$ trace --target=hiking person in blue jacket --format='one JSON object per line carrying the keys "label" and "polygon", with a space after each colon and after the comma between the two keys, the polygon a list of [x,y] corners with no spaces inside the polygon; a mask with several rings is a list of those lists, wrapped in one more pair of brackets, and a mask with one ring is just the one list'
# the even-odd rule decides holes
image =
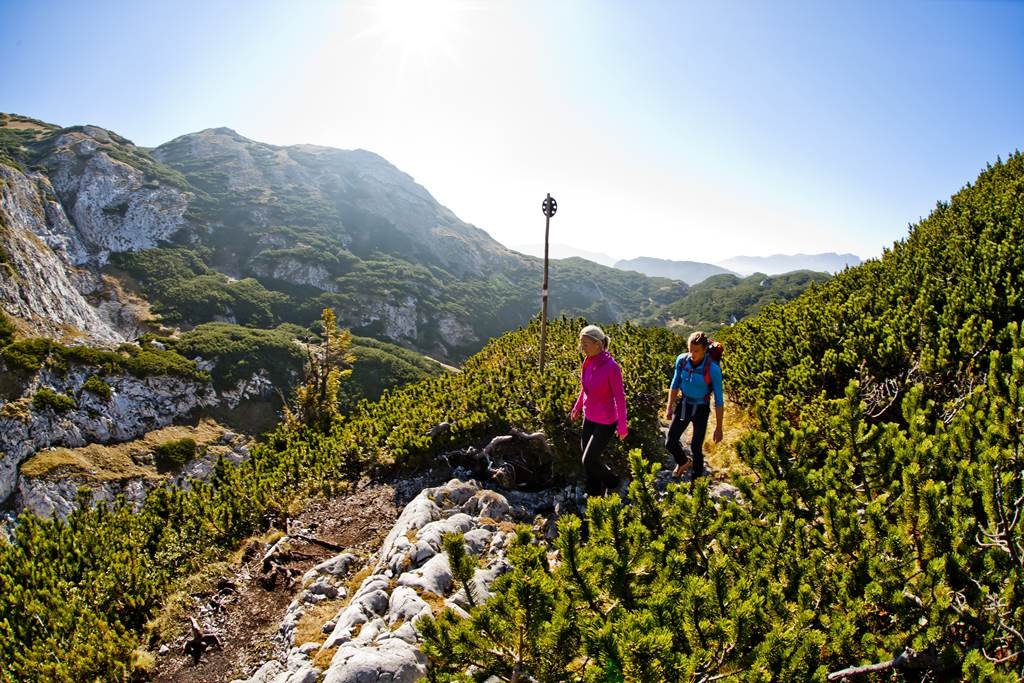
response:
{"label": "hiking person in blue jacket", "polygon": [[[678,479],[692,466],[694,478],[704,475],[703,445],[710,413],[710,399],[713,393],[715,400],[716,427],[712,438],[716,444],[723,439],[723,394],[721,369],[708,352],[710,341],[704,332],[695,332],[688,337],[689,352],[677,357],[665,415],[671,422],[666,439],[665,447],[673,456],[677,464],[671,476]],[[680,442],[680,438],[687,426],[692,423],[693,427],[690,445],[692,460],[688,460]]]}

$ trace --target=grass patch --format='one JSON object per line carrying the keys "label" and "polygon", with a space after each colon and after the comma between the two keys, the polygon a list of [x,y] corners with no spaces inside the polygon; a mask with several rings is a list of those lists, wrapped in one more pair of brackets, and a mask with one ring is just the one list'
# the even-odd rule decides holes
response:
{"label": "grass patch", "polygon": [[156,479],[155,473],[150,469],[137,465],[126,452],[120,449],[92,445],[76,449],[56,448],[38,452],[21,465],[20,471],[23,476],[38,477],[57,474],[80,473],[88,475],[90,479],[101,481],[115,481],[133,478]]}
{"label": "grass patch", "polygon": [[197,426],[172,426],[153,431],[134,441],[108,445],[92,444],[78,448],[57,448],[39,452],[21,464],[20,470],[23,475],[31,477],[41,477],[69,471],[84,474],[93,480],[114,481],[137,477],[152,480],[162,478],[154,468],[138,464],[135,459],[141,454],[154,451],[157,446],[178,439],[192,439],[199,448],[215,449],[224,428],[211,420],[201,420]]}
{"label": "grass patch", "polygon": [[322,649],[315,654],[312,658],[312,662],[315,667],[325,671],[329,667],[338,648],[336,646],[325,650]]}
{"label": "grass patch", "polygon": [[445,602],[445,598],[430,591],[424,591],[417,591],[422,600],[431,608],[432,615],[435,617],[448,608]]}
{"label": "grass patch", "polygon": [[754,420],[745,410],[734,403],[727,401],[723,418],[723,440],[716,445],[711,438],[714,431],[714,414],[709,419],[709,426],[708,433],[704,446],[705,460],[716,474],[721,473],[723,479],[728,479],[730,475],[752,476],[752,471],[740,458],[736,449],[737,443],[751,431],[756,428]]}
{"label": "grass patch", "polygon": [[131,669],[133,673],[142,674],[150,674],[154,671],[156,664],[156,655],[150,651],[140,647],[133,651],[131,655]]}
{"label": "grass patch", "polygon": [[310,642],[314,642],[322,645],[328,635],[323,633],[322,626],[333,618],[342,610],[344,604],[342,600],[325,600],[306,610],[297,623],[295,629],[295,646],[297,647]]}

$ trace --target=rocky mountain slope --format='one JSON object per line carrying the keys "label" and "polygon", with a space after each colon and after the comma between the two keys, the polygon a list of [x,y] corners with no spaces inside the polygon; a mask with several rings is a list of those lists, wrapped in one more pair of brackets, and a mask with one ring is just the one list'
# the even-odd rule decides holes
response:
{"label": "rocky mountain slope", "polygon": [[[480,229],[462,221],[409,176],[372,152],[305,145],[282,147],[250,140],[225,127],[184,135],[149,151],[114,133],[94,126],[61,128],[19,115],[0,115],[0,226],[7,246],[0,256],[0,305],[27,333],[107,344],[134,338],[156,324],[187,327],[220,320],[264,328],[286,323],[311,324],[326,306],[335,310],[340,324],[359,334],[418,350],[445,361],[461,361],[492,337],[520,325],[537,313],[542,260],[509,250]],[[577,314],[603,322],[664,319],[661,309],[685,296],[688,286],[678,279],[610,268],[579,258],[567,258],[551,264],[549,314]]]}
{"label": "rocky mountain slope", "polygon": [[[287,321],[309,325],[326,305],[334,308],[342,324],[360,333],[456,360],[479,348],[490,337],[526,321],[537,310],[541,260],[512,252],[472,225],[464,223],[412,179],[375,154],[304,145],[281,147],[255,142],[223,127],[185,135],[148,152],[112,132],[91,125],[64,129],[14,114],[0,118],[0,222],[6,238],[0,282],[3,309],[31,333],[108,343],[130,338],[141,329],[148,311],[125,291],[142,293],[167,323],[191,325],[220,319],[265,327]],[[572,259],[553,267],[551,312],[582,312],[607,321],[635,317],[679,296],[686,288],[673,281],[647,278]]]}

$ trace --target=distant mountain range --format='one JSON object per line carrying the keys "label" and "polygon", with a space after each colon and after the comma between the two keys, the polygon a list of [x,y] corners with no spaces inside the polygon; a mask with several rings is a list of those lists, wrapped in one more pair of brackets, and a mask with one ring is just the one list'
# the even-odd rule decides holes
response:
{"label": "distant mountain range", "polygon": [[[851,253],[840,254],[832,252],[813,254],[780,254],[769,256],[736,256],[717,263],[689,261],[679,261],[650,257],[641,257],[617,260],[603,253],[584,250],[565,244],[550,244],[549,249],[550,259],[582,258],[601,265],[610,266],[620,270],[637,272],[652,277],[664,277],[684,282],[691,286],[699,283],[712,276],[723,274],[732,274],[745,277],[756,273],[776,275],[798,271],[810,271],[834,274],[849,266],[860,265],[861,258]],[[511,247],[514,251],[539,257],[543,256],[544,244],[525,244]]]}
{"label": "distant mountain range", "polygon": [[849,253],[841,254],[829,252],[816,254],[795,254],[791,255],[779,254],[768,256],[738,256],[722,261],[720,265],[742,275],[761,273],[772,275],[801,270],[808,270],[833,274],[841,271],[846,267],[859,265],[862,261],[858,256]]}
{"label": "distant mountain range", "polygon": [[635,271],[654,277],[665,277],[685,282],[691,286],[715,275],[726,274],[735,274],[734,272],[716,265],[691,261],[677,261],[648,257],[616,261],[614,267],[622,270]]}

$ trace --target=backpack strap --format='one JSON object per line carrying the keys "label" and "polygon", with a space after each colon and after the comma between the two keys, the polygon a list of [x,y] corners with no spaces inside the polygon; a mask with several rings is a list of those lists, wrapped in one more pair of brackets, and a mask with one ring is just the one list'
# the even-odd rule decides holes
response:
{"label": "backpack strap", "polygon": [[708,392],[704,399],[710,404],[710,399],[713,391],[713,387],[710,372],[710,368],[712,361],[709,354],[705,354],[704,365],[704,375],[705,381],[708,387]]}

